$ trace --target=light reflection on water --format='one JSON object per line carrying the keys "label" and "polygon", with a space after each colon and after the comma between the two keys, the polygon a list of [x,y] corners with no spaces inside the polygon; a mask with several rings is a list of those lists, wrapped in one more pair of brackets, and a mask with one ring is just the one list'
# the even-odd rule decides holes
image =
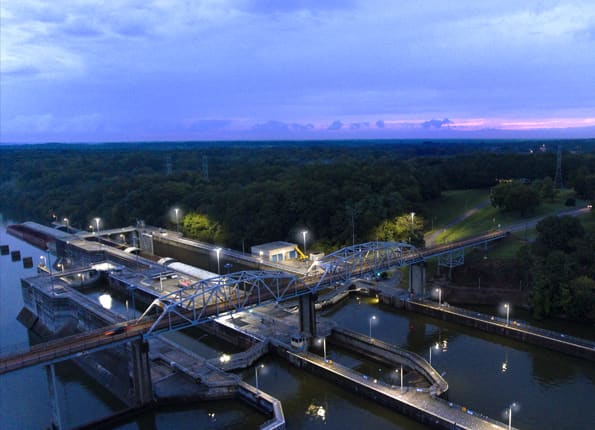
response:
{"label": "light reflection on water", "polygon": [[432,347],[432,364],[440,373],[444,373],[450,388],[448,394],[449,400],[467,406],[499,420],[502,409],[514,401],[522,404],[522,410],[513,416],[517,426],[524,429],[539,429],[546,428],[569,429],[589,428],[595,420],[595,413],[590,402],[595,396],[595,367],[591,362],[453,324],[421,315],[373,304],[373,300],[349,298],[338,307],[325,313],[345,327],[366,334],[368,330],[368,319],[373,313],[379,317],[379,324],[374,329],[374,337],[403,347],[429,359],[429,348],[439,343],[440,353]]}
{"label": "light reflection on water", "polygon": [[[432,363],[446,378],[450,385],[449,398],[504,422],[503,411],[513,400],[521,404],[521,409],[513,414],[513,425],[523,429],[534,430],[543,428],[574,429],[590,428],[595,419],[595,411],[591,404],[595,394],[595,367],[591,363],[539,348],[414,314],[396,311],[377,304],[375,299],[350,299],[327,314],[349,328],[368,335],[370,317],[375,314],[379,320],[372,327],[374,337],[402,346],[428,358],[429,348],[438,341],[440,352],[432,353]],[[259,374],[261,388],[281,400],[289,429],[316,428],[337,429],[362,427],[412,430],[426,428],[367,400],[268,356],[265,360],[267,372]],[[49,425],[51,414],[45,373],[39,367],[0,377],[0,421],[3,429],[30,428],[43,428]],[[64,424],[69,428],[118,409],[122,406],[69,363],[57,367],[59,402],[62,407]],[[121,428],[169,428],[173,425],[182,428],[198,423],[204,428],[247,428],[263,419],[249,408],[239,405],[218,402],[210,406],[193,407],[188,410],[172,410],[146,416]],[[23,269],[20,264],[10,262],[10,256],[1,256],[0,261],[0,347],[28,341],[27,330],[15,319],[22,306],[20,277],[37,275],[34,269]],[[23,256],[37,256],[40,251],[1,232],[0,243],[9,242],[21,249]],[[216,356],[221,352],[234,353],[233,348],[214,344],[196,348],[199,354]],[[126,300],[109,293],[112,298],[112,309],[122,313],[131,312],[125,305]],[[254,383],[254,369],[248,369],[242,374],[247,383]],[[183,342],[193,346],[192,335]],[[324,407],[324,421],[319,416],[320,407]],[[332,347],[326,352],[333,358]]]}

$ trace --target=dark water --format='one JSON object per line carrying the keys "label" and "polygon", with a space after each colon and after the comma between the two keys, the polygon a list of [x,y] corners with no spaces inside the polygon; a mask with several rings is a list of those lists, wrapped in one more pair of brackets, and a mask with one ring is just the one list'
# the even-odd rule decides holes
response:
{"label": "dark water", "polygon": [[[521,408],[513,414],[513,426],[524,429],[591,429],[595,420],[595,365],[590,362],[429,318],[380,306],[373,300],[349,299],[325,314],[346,327],[367,334],[371,330],[374,337],[402,346],[429,358],[429,349],[439,343],[439,349],[432,349],[432,362],[450,384],[449,399],[504,422],[503,410],[513,401],[518,402]],[[326,381],[308,374],[272,357],[265,357],[259,376],[259,387],[281,400],[289,429],[327,428],[332,429],[363,428],[410,430],[425,428],[418,424]],[[33,368],[0,377],[0,429],[46,428],[51,423],[51,411],[45,371],[41,368]],[[175,409],[160,410],[120,427],[125,429],[140,428],[211,428],[216,429],[255,428],[264,418],[240,402],[216,402]],[[56,367],[58,382],[58,399],[65,427],[69,428],[103,416],[122,407],[119,402],[67,361]],[[35,269],[24,269],[21,263],[12,263],[9,256],[0,256],[0,348],[6,349],[29,341],[27,331],[15,319],[22,306],[19,278],[36,275]],[[169,335],[188,348],[208,357],[215,357],[221,352],[232,353],[237,349],[197,330]],[[365,373],[390,372],[389,368],[379,367],[327,345],[327,355]],[[8,243],[12,249],[20,249],[23,256],[33,256],[36,263],[41,251],[6,235],[3,229],[0,233],[0,244]],[[127,312],[125,298],[114,296],[112,302],[119,312]],[[255,384],[254,368],[239,372],[248,383]],[[564,323],[573,325],[574,336],[592,328]],[[107,293],[101,287],[89,293],[95,298]]]}
{"label": "dark water", "polygon": [[[591,429],[595,420],[595,409],[593,403],[595,396],[595,365],[591,362],[497,336],[487,334],[439,320],[378,305],[375,300],[362,300],[348,299],[340,307],[326,313],[343,326],[364,333],[368,333],[370,317],[375,314],[371,331],[374,337],[403,347],[428,358],[432,347],[432,364],[441,373],[445,372],[445,377],[449,385],[448,399],[504,422],[503,412],[511,402],[519,403],[519,410],[513,414],[513,425],[525,429]],[[589,326],[583,326],[583,330],[589,330]]]}

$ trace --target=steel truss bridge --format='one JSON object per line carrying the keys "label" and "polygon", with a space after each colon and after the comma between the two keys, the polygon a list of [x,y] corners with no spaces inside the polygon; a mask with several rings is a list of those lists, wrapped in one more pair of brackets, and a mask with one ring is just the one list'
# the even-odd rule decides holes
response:
{"label": "steel truss bridge", "polygon": [[156,299],[137,321],[141,321],[148,315],[161,312],[145,335],[148,337],[158,329],[176,330],[200,324],[228,312],[238,312],[270,302],[281,302],[316,292],[325,286],[338,282],[344,282],[359,276],[422,263],[429,258],[438,257],[441,265],[453,267],[464,263],[464,250],[471,247],[486,246],[488,242],[504,238],[508,233],[504,231],[496,231],[475,238],[422,250],[408,243],[394,242],[371,242],[345,247],[328,255],[313,263],[304,277],[299,277],[280,271],[243,271],[199,281],[191,285],[163,295]]}
{"label": "steel truss bridge", "polygon": [[118,328],[121,323],[43,344],[43,349],[36,348],[0,357],[0,374],[31,366],[56,362],[71,358],[83,352],[95,351],[138,338],[148,339],[160,332],[176,330],[198,325],[210,321],[227,312],[237,312],[271,302],[281,302],[316,292],[320,289],[335,282],[341,282],[369,273],[418,264],[432,257],[449,258],[451,263],[458,258],[452,257],[464,252],[465,248],[484,246],[489,242],[504,238],[508,233],[502,230],[463,241],[421,250],[407,243],[383,242],[371,242],[346,247],[324,257],[313,264],[303,278],[280,271],[243,271],[207,279],[162,295],[153,301],[146,311],[135,321],[129,322],[128,329],[123,333],[106,337],[104,330]]}
{"label": "steel truss bridge", "polygon": [[149,336],[158,328],[172,330],[197,325],[227,312],[237,312],[269,302],[280,302],[296,298],[302,295],[314,293],[325,286],[337,282],[343,282],[365,274],[420,263],[425,259],[415,247],[407,243],[385,242],[369,242],[344,248],[332,253],[313,263],[305,277],[300,277],[279,271],[243,271],[199,281],[191,285],[163,295],[153,301],[147,310],[139,317],[138,321],[155,312],[160,314],[145,335]]}

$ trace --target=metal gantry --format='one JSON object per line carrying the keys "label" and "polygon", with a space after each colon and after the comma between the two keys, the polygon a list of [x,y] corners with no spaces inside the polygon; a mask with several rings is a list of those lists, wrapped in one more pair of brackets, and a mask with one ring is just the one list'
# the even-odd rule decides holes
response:
{"label": "metal gantry", "polygon": [[154,300],[144,313],[139,317],[138,322],[157,309],[162,311],[144,336],[150,336],[152,332],[163,329],[182,328],[197,325],[217,317],[226,312],[237,312],[272,301],[280,302],[311,292],[311,288],[307,287],[302,279],[281,271],[242,271],[199,281],[189,286],[180,288],[172,292],[165,294]]}
{"label": "metal gantry", "polygon": [[343,248],[328,255],[313,263],[308,272],[309,276],[314,276],[318,277],[317,287],[327,283],[345,281],[370,272],[379,272],[393,268],[416,264],[425,260],[415,246],[408,243],[394,242],[369,242]]}

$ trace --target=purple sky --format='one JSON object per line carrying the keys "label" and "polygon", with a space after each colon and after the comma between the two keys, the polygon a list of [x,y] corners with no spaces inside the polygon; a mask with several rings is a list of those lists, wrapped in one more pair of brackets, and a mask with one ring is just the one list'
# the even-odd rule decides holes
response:
{"label": "purple sky", "polygon": [[0,66],[0,142],[231,139],[277,138],[281,139],[403,137],[595,137],[595,2],[591,0],[542,1],[524,0],[426,0],[422,2],[374,0],[212,0],[208,1],[162,0],[75,1],[7,0],[1,1]]}

